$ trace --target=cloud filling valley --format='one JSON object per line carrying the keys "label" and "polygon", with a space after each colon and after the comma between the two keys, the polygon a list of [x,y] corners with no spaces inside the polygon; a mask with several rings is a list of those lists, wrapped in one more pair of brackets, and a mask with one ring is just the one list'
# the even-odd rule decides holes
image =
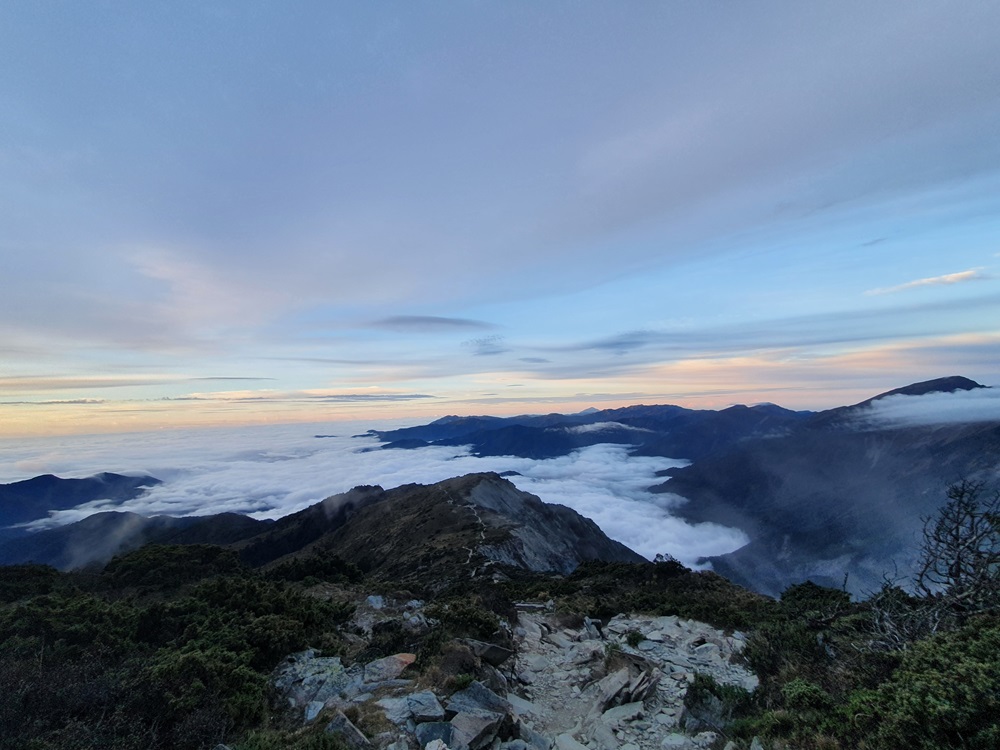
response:
{"label": "cloud filling valley", "polygon": [[428,447],[415,450],[381,450],[375,437],[353,436],[377,425],[340,423],[264,426],[0,441],[0,481],[12,482],[49,472],[64,477],[88,476],[103,471],[150,474],[164,482],[144,495],[126,503],[95,502],[52,514],[41,526],[71,523],[99,511],[126,510],[145,515],[203,515],[225,512],[243,513],[256,518],[278,518],[358,485],[377,484],[389,488],[408,483],[428,484],[472,472],[518,472],[508,478],[518,487],[548,502],[569,506],[597,523],[605,533],[650,559],[657,553],[669,553],[687,565],[696,566],[700,558],[730,552],[749,541],[741,531],[714,524],[690,524],[669,513],[683,499],[671,494],[651,494],[647,488],[662,481],[655,472],[687,463],[683,460],[631,456],[627,446],[600,443],[558,458],[539,460],[515,457],[475,457],[462,447]]}

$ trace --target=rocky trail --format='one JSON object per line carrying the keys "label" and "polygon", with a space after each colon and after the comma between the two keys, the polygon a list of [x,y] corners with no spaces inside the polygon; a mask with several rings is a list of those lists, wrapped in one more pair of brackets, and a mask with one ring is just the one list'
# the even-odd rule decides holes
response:
{"label": "rocky trail", "polygon": [[[480,662],[479,679],[448,696],[407,678],[414,654],[399,654],[346,668],[338,657],[321,657],[311,651],[290,656],[275,672],[274,685],[307,724],[320,718],[354,750],[664,750],[737,749],[717,733],[711,717],[690,715],[684,699],[698,672],[720,683],[754,691],[759,681],[738,660],[745,641],[741,633],[725,633],[703,623],[674,617],[615,616],[608,623],[547,613],[543,605],[524,604],[513,627],[515,651],[480,641],[463,640]],[[421,602],[409,601],[395,613],[407,627],[433,626],[421,614]],[[391,728],[366,735],[347,717],[353,711],[354,718],[376,712]],[[376,605],[364,608],[360,621],[367,627],[394,608],[379,597],[368,597]]]}
{"label": "rocky trail", "polygon": [[670,617],[615,617],[605,627],[587,618],[579,629],[558,628],[551,617],[529,613],[520,613],[517,630],[516,676],[526,699],[510,698],[527,726],[553,739],[560,750],[576,750],[580,744],[598,750],[647,750],[664,747],[691,748],[708,747],[718,738],[712,730],[691,736],[682,732],[681,726],[696,724],[685,720],[684,698],[696,672],[710,675],[718,682],[751,690],[757,687],[757,677],[732,661],[745,643],[739,633],[729,636],[702,623]]}

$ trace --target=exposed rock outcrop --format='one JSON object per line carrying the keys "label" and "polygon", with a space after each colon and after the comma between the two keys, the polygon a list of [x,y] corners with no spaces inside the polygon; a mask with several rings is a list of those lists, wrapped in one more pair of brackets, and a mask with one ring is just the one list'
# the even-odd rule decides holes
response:
{"label": "exposed rock outcrop", "polygon": [[[327,712],[328,728],[357,750],[373,745],[396,750],[435,747],[439,750],[581,750],[660,750],[664,748],[695,750],[711,747],[719,737],[711,723],[688,714],[684,699],[697,672],[708,675],[719,683],[754,691],[758,679],[737,662],[745,641],[741,633],[725,633],[703,623],[674,617],[617,616],[605,624],[585,618],[576,628],[564,627],[558,617],[537,610],[520,612],[514,631],[516,652],[475,640],[484,669],[492,670],[508,688],[490,687],[477,680],[448,697],[404,678],[413,655],[400,654],[346,667],[338,657],[320,657],[313,650],[290,656],[275,672],[274,685],[306,723]],[[376,707],[395,729],[366,737],[347,717],[353,707]]]}

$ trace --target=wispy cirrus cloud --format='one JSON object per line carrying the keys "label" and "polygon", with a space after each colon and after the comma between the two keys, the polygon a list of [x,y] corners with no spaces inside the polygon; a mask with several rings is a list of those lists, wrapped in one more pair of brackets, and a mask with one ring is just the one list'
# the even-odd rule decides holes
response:
{"label": "wispy cirrus cloud", "polygon": [[865,294],[870,296],[894,293],[927,286],[945,286],[974,281],[989,280],[991,276],[984,273],[982,268],[975,268],[964,271],[919,279],[894,286],[867,290]]}
{"label": "wispy cirrus cloud", "polygon": [[403,333],[434,333],[475,329],[484,330],[495,328],[493,324],[483,321],[463,318],[434,316],[406,315],[398,315],[380,319],[367,324],[373,328],[378,328]]}
{"label": "wispy cirrus cloud", "polygon": [[494,335],[473,339],[463,342],[463,346],[472,348],[474,356],[490,356],[502,354],[511,350],[506,344],[504,337],[499,335]]}
{"label": "wispy cirrus cloud", "polygon": [[36,401],[0,401],[0,405],[19,406],[23,406],[27,405],[34,406],[56,406],[79,405],[97,405],[107,403],[105,399],[98,399],[82,398],[80,399],[50,400]]}
{"label": "wispy cirrus cloud", "polygon": [[0,391],[30,391],[75,390],[97,388],[116,388],[152,385],[161,385],[179,382],[187,379],[167,376],[66,376],[29,375],[25,376],[16,376],[0,377]]}

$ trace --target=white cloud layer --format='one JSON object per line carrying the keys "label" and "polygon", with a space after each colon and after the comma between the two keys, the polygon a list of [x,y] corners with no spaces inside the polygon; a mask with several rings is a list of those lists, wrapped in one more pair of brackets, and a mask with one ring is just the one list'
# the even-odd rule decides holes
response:
{"label": "white cloud layer", "polygon": [[987,388],[949,393],[932,393],[918,396],[902,395],[887,396],[871,403],[871,418],[878,422],[909,425],[922,425],[968,423],[1000,421],[1000,388]]}
{"label": "white cloud layer", "polygon": [[[646,488],[661,481],[654,472],[685,462],[670,459],[630,456],[623,445],[595,445],[561,458],[539,460],[511,457],[473,457],[463,449],[436,447],[414,450],[367,450],[379,445],[373,438],[350,438],[372,425],[338,425],[277,426],[12,441],[0,441],[0,481],[11,482],[43,473],[80,477],[104,471],[149,473],[165,482],[144,496],[119,506],[98,502],[55,513],[50,523],[71,523],[100,510],[121,509],[143,514],[202,515],[228,511],[248,514],[258,518],[277,518],[360,484],[379,484],[386,488],[414,482],[427,484],[470,472],[517,471],[510,481],[547,502],[565,504],[595,521],[608,535],[649,558],[660,552],[670,553],[687,565],[696,565],[698,558],[730,552],[749,541],[742,532],[712,524],[692,525],[670,515],[669,509],[681,500],[675,496],[650,494]],[[314,437],[325,432],[335,433],[328,437]]]}

